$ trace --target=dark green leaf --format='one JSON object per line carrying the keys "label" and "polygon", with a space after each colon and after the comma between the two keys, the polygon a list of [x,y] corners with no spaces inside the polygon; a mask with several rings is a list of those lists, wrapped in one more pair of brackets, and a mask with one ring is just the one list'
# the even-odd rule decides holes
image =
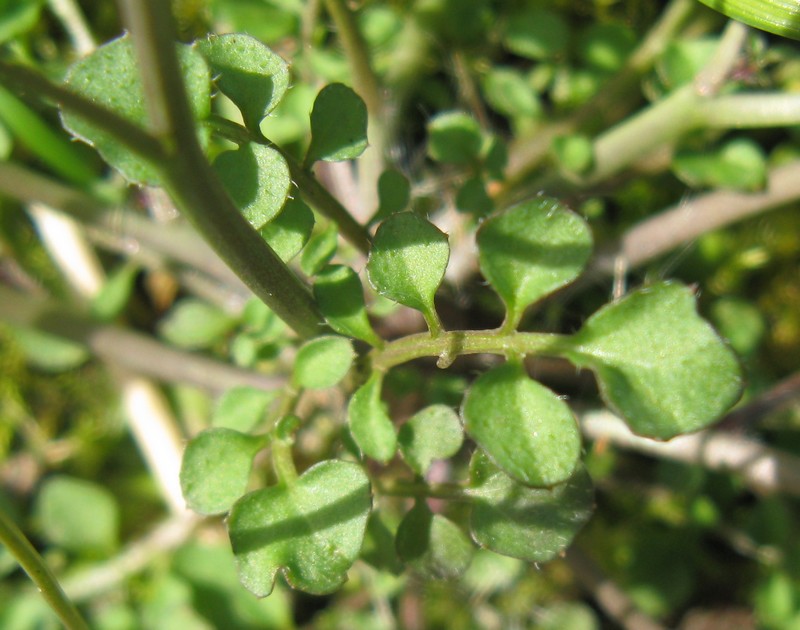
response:
{"label": "dark green leaf", "polygon": [[269,48],[253,37],[239,33],[217,36],[211,35],[208,39],[195,43],[208,62],[220,91],[230,98],[240,109],[247,127],[255,131],[259,129],[260,122],[280,102],[288,87],[290,78],[286,62]]}
{"label": "dark green leaf", "polygon": [[338,231],[335,224],[331,224],[323,230],[312,237],[302,252],[300,265],[302,269],[307,275],[312,276],[320,272],[331,259],[335,255],[338,243]]}
{"label": "dark green leaf", "polygon": [[307,166],[318,160],[337,161],[353,159],[361,155],[367,146],[367,110],[363,100],[350,88],[338,82],[322,88],[315,101],[311,116],[311,125],[312,139],[305,160]]}
{"label": "dark green leaf", "polygon": [[562,55],[568,46],[570,33],[568,24],[560,15],[547,9],[530,6],[510,14],[503,42],[510,51],[520,56],[536,60],[548,59]]}
{"label": "dark green leaf", "polygon": [[343,337],[333,336],[323,336],[308,341],[299,349],[294,362],[294,381],[298,386],[309,389],[322,389],[336,385],[345,377],[351,366],[355,355],[350,340]]}
{"label": "dark green leaf", "polygon": [[428,153],[434,160],[445,163],[460,164],[466,164],[472,162],[479,155],[482,140],[480,127],[477,121],[468,114],[461,112],[448,112],[435,116],[428,124]]}
{"label": "dark green leaf", "polygon": [[484,181],[480,176],[475,176],[465,181],[463,185],[459,188],[456,198],[456,207],[459,211],[474,214],[478,216],[482,216],[486,215],[492,211],[494,206],[493,202],[487,193]]}
{"label": "dark green leaf", "polygon": [[358,556],[371,506],[370,480],[356,463],[328,460],[315,465],[290,485],[284,484],[249,493],[235,504],[227,522],[241,581],[246,588],[259,597],[270,595],[277,572],[281,570],[288,583],[293,587],[310,593],[321,594],[335,591],[345,580],[347,571]]}
{"label": "dark green leaf", "polygon": [[481,546],[502,554],[534,562],[549,561],[567,548],[576,534],[591,516],[594,500],[592,483],[587,473],[581,468],[567,482],[548,489],[536,489],[523,486],[497,469],[481,451],[475,451],[470,467],[471,489],[468,493],[474,498],[470,524],[473,538]]}
{"label": "dark green leaf", "polygon": [[211,417],[211,423],[213,427],[230,429],[246,433],[252,430],[264,419],[267,409],[280,393],[278,390],[268,391],[246,386],[230,388],[220,399]]}
{"label": "dark green leaf", "polygon": [[734,354],[719,338],[709,324],[698,316],[692,291],[679,283],[665,282],[641,289],[601,309],[586,321],[582,328],[570,341],[569,358],[579,366],[592,368],[597,375],[604,399],[624,417],[633,431],[641,435],[664,440],[706,427],[728,409],[740,396],[742,384],[740,367]]}
{"label": "dark green leaf", "polygon": [[[70,89],[100,105],[107,107],[130,121],[144,128],[148,127],[148,115],[145,106],[139,68],[129,36],[125,35],[98,48],[91,54],[72,65],[66,75],[66,81]],[[143,184],[159,184],[159,177],[157,171],[107,134],[93,126],[91,122],[73,113],[62,111],[62,120],[65,127],[74,135],[95,147],[107,162],[122,173],[130,181]],[[178,54],[193,114],[197,120],[206,119],[210,113],[210,75],[202,55],[189,46],[178,45]]]}
{"label": "dark green leaf", "polygon": [[38,21],[41,8],[44,0],[4,0],[0,5],[0,43],[3,43],[10,39],[24,33],[33,27]]}
{"label": "dark green leaf", "polygon": [[366,383],[357,390],[351,398],[348,407],[348,421],[351,434],[358,447],[365,455],[383,463],[388,462],[394,455],[397,448],[397,434],[381,400],[382,376],[379,372],[374,372]]}
{"label": "dark green leaf", "polygon": [[581,36],[578,46],[578,52],[581,58],[586,65],[608,72],[615,72],[623,66],[632,52],[636,45],[636,34],[630,27],[617,23],[596,23],[587,28]]}
{"label": "dark green leaf", "polygon": [[217,308],[205,302],[192,298],[187,298],[178,302],[159,324],[159,333],[169,342],[180,347],[190,349],[198,349],[207,348],[222,340],[227,333],[235,326],[236,320]]}
{"label": "dark green leaf", "polygon": [[568,406],[549,390],[530,378],[520,364],[509,362],[484,373],[472,385],[465,396],[462,408],[462,414],[466,431],[483,449],[492,461],[510,476],[529,486],[550,486],[563,482],[571,476],[579,462],[581,446],[580,434],[574,417]]}
{"label": "dark green leaf", "polygon": [[322,313],[332,328],[338,333],[360,339],[375,347],[381,346],[383,342],[375,333],[368,319],[365,304],[362,285],[356,273],[348,267],[339,265],[331,265],[318,274],[313,289],[315,299]]}
{"label": "dark green leaf", "polygon": [[227,512],[236,500],[244,494],[247,488],[253,457],[265,446],[265,438],[261,436],[250,436],[231,429],[221,428],[214,428],[202,432],[188,442],[183,458],[180,475],[180,481],[183,494],[188,506],[196,512],[209,515]]}
{"label": "dark green leaf", "polygon": [[265,145],[251,143],[241,146],[238,150],[221,153],[214,162],[214,168],[237,207],[254,228],[259,229],[272,220],[283,208],[291,185],[289,170],[285,160],[277,151]]}
{"label": "dark green leaf", "polygon": [[285,203],[278,216],[261,228],[260,233],[268,244],[284,262],[288,262],[296,256],[307,243],[314,227],[315,219],[312,210],[299,198],[289,198]]}
{"label": "dark green leaf", "polygon": [[405,516],[398,529],[396,539],[396,548],[398,556],[402,561],[412,567],[426,579],[454,579],[462,575],[469,565],[474,551],[474,546],[460,528],[442,515],[432,513],[424,500],[418,500],[413,507]]}
{"label": "dark green leaf", "polygon": [[392,214],[402,211],[408,206],[410,199],[410,185],[407,178],[401,173],[395,170],[387,170],[382,173],[378,181],[378,187],[379,207],[372,221],[382,220]]}
{"label": "dark green leaf", "polygon": [[575,279],[581,272],[592,251],[592,238],[586,222],[556,199],[545,197],[539,197],[492,216],[483,223],[477,234],[480,266],[484,275],[506,304],[507,312],[506,327],[516,327],[525,309],[531,304]]}
{"label": "dark green leaf", "polygon": [[422,476],[426,474],[432,461],[436,459],[446,459],[456,454],[462,445],[463,439],[463,431],[457,414],[448,406],[438,404],[429,406],[418,412],[399,428],[398,438],[402,456],[415,473]]}

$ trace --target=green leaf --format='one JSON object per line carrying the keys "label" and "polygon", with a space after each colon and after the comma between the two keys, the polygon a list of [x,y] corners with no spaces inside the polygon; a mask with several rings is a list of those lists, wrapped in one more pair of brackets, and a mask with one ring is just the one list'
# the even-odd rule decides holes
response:
{"label": "green leaf", "polygon": [[440,114],[431,119],[428,124],[428,153],[435,161],[454,164],[468,164],[477,158],[481,148],[482,140],[480,127],[477,121],[466,113],[455,111]]}
{"label": "green leaf", "polygon": [[382,374],[374,371],[367,382],[355,391],[349,402],[347,414],[350,431],[354,441],[361,451],[369,457],[383,463],[388,462],[394,455],[397,448],[397,437],[394,426],[386,412],[385,407],[381,400],[381,393],[383,378]]}
{"label": "green leaf", "polygon": [[407,207],[410,201],[410,185],[407,178],[400,172],[395,170],[386,170],[380,176],[378,182],[378,189],[379,207],[371,221],[372,222],[384,219],[392,214],[402,211]]}
{"label": "green leaf", "polygon": [[278,390],[267,391],[247,386],[242,386],[229,389],[220,398],[212,414],[211,425],[216,428],[224,428],[247,433],[256,427],[264,418],[269,406],[280,394]]}
{"label": "green leaf", "polygon": [[718,11],[731,18],[759,29],[785,37],[800,40],[800,19],[798,19],[798,8],[795,2],[776,2],[772,0],[699,0],[704,4]]}
{"label": "green leaf", "polygon": [[358,556],[371,506],[371,496],[369,480],[359,465],[349,462],[329,460],[313,466],[290,485],[280,485],[253,492],[245,496],[234,505],[228,521],[228,527],[241,581],[246,588],[259,597],[270,595],[277,572],[281,570],[290,586],[314,594],[334,592],[345,580],[347,571]]}
{"label": "green leaf", "polygon": [[323,336],[311,340],[302,345],[296,356],[294,364],[294,381],[298,386],[309,389],[322,389],[334,386],[345,377],[351,366],[355,355],[350,341],[344,337],[332,336]]}
{"label": "green leaf", "polygon": [[[129,36],[125,35],[98,48],[94,52],[72,65],[66,74],[66,83],[70,89],[96,103],[106,107],[141,127],[148,128],[148,116],[145,105],[139,67]],[[96,148],[106,161],[132,182],[149,185],[157,185],[159,181],[158,171],[153,166],[137,157],[121,144],[106,133],[94,127],[90,121],[68,111],[62,111],[62,122],[69,132]],[[210,115],[210,74],[202,55],[189,46],[177,45],[177,51],[192,112],[196,120],[203,120]],[[200,141],[205,143],[205,135],[201,134]]]}
{"label": "green leaf", "polygon": [[86,347],[73,341],[34,329],[13,326],[14,338],[20,347],[27,361],[38,368],[48,372],[63,372],[77,367],[85,363],[90,358],[90,354]]}
{"label": "green leaf", "polygon": [[404,424],[400,428],[398,435],[400,449],[402,456],[415,473],[421,476],[425,475],[433,460],[449,458],[457,453],[463,442],[463,431],[458,416],[449,406],[439,404],[426,407],[415,414]]}
{"label": "green leaf", "polygon": [[498,113],[514,118],[539,119],[542,114],[542,106],[535,92],[522,73],[512,68],[498,66],[490,69],[483,81],[483,92],[489,105]]}
{"label": "green leaf", "polygon": [[222,340],[225,336],[236,324],[236,320],[219,309],[203,301],[192,298],[185,298],[178,302],[161,321],[158,326],[159,334],[169,342],[179,347],[187,349],[198,349],[209,348]]}
{"label": "green leaf", "polygon": [[567,548],[576,534],[591,516],[594,501],[592,481],[582,468],[564,483],[547,489],[536,489],[523,486],[496,468],[481,451],[475,451],[470,466],[471,489],[468,494],[474,499],[470,524],[473,539],[480,545],[498,553],[534,562],[549,561]]}
{"label": "green leaf", "polygon": [[475,381],[465,395],[462,408],[465,430],[481,447],[495,464],[516,480],[530,486],[550,486],[563,482],[571,476],[579,462],[581,447],[581,438],[575,418],[567,405],[548,389],[530,378],[521,364],[510,362],[494,368],[483,374]]}
{"label": "green leaf", "polygon": [[427,579],[455,579],[462,575],[469,565],[475,549],[472,543],[456,524],[439,514],[434,515],[423,500],[417,500],[414,506],[405,516],[398,528],[396,539],[396,549],[399,558]]}
{"label": "green leaf", "polygon": [[207,515],[220,514],[228,511],[236,500],[246,492],[253,459],[257,452],[265,446],[265,436],[251,436],[228,428],[212,428],[202,432],[189,441],[184,453],[180,473],[180,481],[183,494],[188,506],[196,512]]}
{"label": "green leaf", "polygon": [[578,45],[578,53],[584,63],[594,68],[608,72],[614,72],[620,70],[636,47],[637,39],[635,32],[629,27],[623,24],[615,23],[597,23],[588,27],[581,36]]}
{"label": "green leaf", "polygon": [[509,15],[506,31],[503,38],[504,45],[512,52],[520,56],[536,60],[550,59],[565,54],[568,45],[570,33],[568,23],[558,14],[544,8],[526,7]]}
{"label": "green leaf", "polygon": [[373,287],[383,296],[421,311],[433,333],[440,329],[434,305],[434,295],[444,276],[450,253],[447,236],[427,220],[412,212],[403,212],[391,216],[380,225],[375,235],[367,264],[368,277]]}
{"label": "green leaf", "polygon": [[285,160],[276,150],[261,144],[249,143],[234,151],[227,151],[220,154],[213,163],[214,168],[237,207],[254,228],[259,229],[272,220],[283,208],[291,185],[289,170]]}
{"label": "green leaf", "polygon": [[351,88],[339,83],[334,83],[323,88],[317,96],[311,114],[311,128],[312,138],[305,160],[306,167],[318,160],[331,161],[341,161],[357,158],[367,148],[367,110],[363,101]]}
{"label": "green leaf", "polygon": [[374,331],[367,316],[362,286],[357,274],[348,267],[340,265],[330,265],[317,275],[313,288],[314,298],[326,320],[336,332],[362,340],[375,347],[380,347],[383,343]]}
{"label": "green leaf", "polygon": [[669,89],[673,89],[691,82],[709,61],[719,46],[719,37],[706,37],[693,39],[672,41],[668,44],[663,53],[656,62],[656,71],[661,82]]}
{"label": "green leaf", "polygon": [[767,172],[767,161],[763,149],[755,142],[747,138],[739,138],[730,141],[714,151],[680,151],[673,158],[672,169],[679,178],[691,187],[725,188],[746,191],[757,191],[763,189],[766,184]]}
{"label": "green leaf", "polygon": [[554,139],[552,147],[557,160],[562,169],[568,173],[581,175],[589,171],[592,167],[594,163],[594,149],[593,144],[590,138],[581,134],[569,134],[571,135],[559,136]]}
{"label": "green leaf", "polygon": [[507,310],[506,326],[510,328],[517,326],[525,309],[531,304],[575,279],[581,272],[592,252],[592,237],[586,222],[556,199],[545,197],[539,197],[495,215],[485,221],[476,234],[481,271],[506,304]]}
{"label": "green leaf", "polygon": [[215,77],[215,83],[219,90],[231,99],[241,111],[246,126],[253,131],[258,131],[260,123],[279,103],[288,88],[290,78],[286,62],[268,47],[253,37],[239,33],[218,36],[212,35],[206,40],[200,41],[195,44],[206,59]]}
{"label": "green leaf", "polygon": [[690,289],[678,283],[665,282],[635,291],[624,298],[601,309],[586,321],[581,330],[570,339],[571,350],[566,354],[576,365],[590,368],[596,373],[604,400],[625,418],[632,430],[637,434],[664,440],[705,427],[727,410],[740,396],[742,385],[740,366],[734,354],[719,338],[709,324],[697,315],[694,295]]}
{"label": "green leaf", "polygon": [[77,478],[59,475],[45,479],[36,500],[36,514],[44,535],[51,543],[73,552],[108,555],[112,553],[118,544],[119,528],[119,508],[115,498],[110,492],[98,484]]}
{"label": "green leaf", "polygon": [[310,208],[299,198],[288,198],[278,216],[261,228],[260,233],[267,243],[285,263],[292,260],[302,249],[308,241],[315,223],[314,215]]}
{"label": "green leaf", "polygon": [[323,230],[312,237],[302,252],[300,265],[302,269],[307,275],[312,276],[320,272],[331,259],[335,255],[338,243],[338,232],[335,224],[332,223]]}
{"label": "green leaf", "polygon": [[0,43],[3,43],[31,29],[38,21],[43,0],[3,0],[0,4]]}
{"label": "green leaf", "polygon": [[486,191],[485,184],[481,176],[475,176],[465,181],[458,191],[456,198],[456,208],[461,212],[471,213],[480,216],[486,215],[492,211],[494,207],[493,202]]}
{"label": "green leaf", "polygon": [[117,317],[123,310],[127,304],[133,291],[135,281],[140,269],[138,265],[131,262],[127,262],[114,271],[108,278],[101,289],[91,301],[92,314],[99,319],[107,321]]}

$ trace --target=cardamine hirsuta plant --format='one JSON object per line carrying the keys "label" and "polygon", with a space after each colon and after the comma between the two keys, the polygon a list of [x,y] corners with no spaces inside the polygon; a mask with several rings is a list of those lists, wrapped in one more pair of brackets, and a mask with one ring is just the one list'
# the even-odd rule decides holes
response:
{"label": "cardamine hirsuta plant", "polygon": [[[586,446],[571,402],[532,376],[531,365],[546,357],[592,373],[603,402],[637,435],[662,441],[707,428],[735,404],[744,389],[740,364],[733,350],[698,313],[694,287],[661,279],[622,291],[574,326],[544,325],[543,311],[587,283],[586,266],[616,266],[618,286],[636,260],[595,251],[592,226],[578,210],[581,191],[606,188],[656,149],[694,132],[800,123],[796,95],[742,90],[735,76],[747,29],[733,21],[688,83],[668,84],[649,107],[596,134],[582,124],[642,69],[614,62],[622,40],[614,34],[591,54],[621,73],[572,124],[509,150],[481,116],[465,109],[439,112],[427,122],[427,156],[453,184],[457,222],[425,202],[411,164],[390,159],[395,120],[390,96],[378,82],[355,15],[339,0],[324,2],[345,48],[352,80],[313,87],[309,138],[301,150],[270,135],[270,118],[299,88],[283,56],[248,33],[209,34],[179,44],[168,4],[157,0],[119,0],[125,32],[72,63],[59,81],[47,78],[8,53],[0,63],[1,97],[24,106],[37,99],[58,106],[64,130],[91,147],[146,200],[164,192],[211,250],[168,224],[160,230],[139,216],[137,237],[202,277],[186,293],[249,296],[233,316],[196,297],[182,297],[158,326],[162,338],[186,350],[225,349],[232,363],[275,385],[235,382],[221,395],[209,425],[188,435],[179,474],[182,495],[190,509],[203,516],[223,515],[241,584],[260,598],[272,592],[279,573],[292,588],[319,595],[338,590],[364,549],[378,568],[400,561],[427,579],[458,578],[467,568],[477,547],[530,562],[541,563],[563,555],[595,509],[593,482],[583,463]],[[95,175],[81,148],[58,137],[52,168],[63,182],[47,179],[9,161],[0,164],[3,192],[29,202],[38,200],[91,224],[102,225],[105,206],[121,201],[120,187]],[[125,265],[93,300],[91,311],[62,312],[2,287],[0,315],[98,349],[96,326],[122,321],[135,288],[136,267]],[[400,405],[391,381],[405,370],[466,374],[463,387],[440,398],[411,395]],[[751,145],[732,143],[713,160],[682,153],[673,166],[688,179],[708,184],[738,160],[750,165]],[[490,304],[496,327],[459,327],[457,286],[465,270],[482,278],[481,298]],[[487,99],[522,129],[527,105],[513,69],[491,75]],[[551,15],[533,8],[508,26],[507,47],[524,58],[558,42],[525,34]],[[357,202],[333,194],[322,182],[340,167],[359,189]],[[796,25],[761,15],[755,24],[794,37]],[[397,522],[381,514],[388,504],[403,507]],[[413,323],[400,334],[386,323],[403,318]],[[557,167],[542,175],[536,168],[547,155]],[[649,64],[657,51],[645,49],[633,63]],[[52,604],[69,619],[69,603]],[[678,1],[672,20],[688,8]],[[331,395],[342,403],[331,413]]]}

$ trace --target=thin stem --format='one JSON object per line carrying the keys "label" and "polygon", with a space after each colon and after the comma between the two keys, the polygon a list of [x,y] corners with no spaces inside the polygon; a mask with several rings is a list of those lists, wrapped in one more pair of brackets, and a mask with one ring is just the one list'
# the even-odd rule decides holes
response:
{"label": "thin stem", "polygon": [[88,625],[63,591],[57,580],[45,563],[43,559],[23,533],[4,511],[0,509],[0,542],[2,542],[35,584],[48,604],[68,630],[90,630]]}
{"label": "thin stem", "polygon": [[397,365],[422,357],[438,357],[448,359],[463,355],[486,353],[505,355],[550,354],[561,355],[568,347],[568,336],[545,333],[528,333],[516,332],[506,333],[496,330],[489,331],[454,331],[442,332],[438,337],[433,337],[426,333],[411,335],[386,344],[382,349],[376,349],[371,352],[372,369],[383,372]]}
{"label": "thin stem", "polygon": [[279,483],[290,484],[296,480],[298,475],[294,462],[291,450],[291,445],[285,441],[278,439],[271,441],[271,451],[273,468],[278,479]]}
{"label": "thin stem", "polygon": [[723,85],[727,81],[739,58],[749,30],[744,24],[731,20],[727,24],[720,41],[711,58],[697,75],[694,80],[695,89],[699,95],[708,97],[718,94]]}

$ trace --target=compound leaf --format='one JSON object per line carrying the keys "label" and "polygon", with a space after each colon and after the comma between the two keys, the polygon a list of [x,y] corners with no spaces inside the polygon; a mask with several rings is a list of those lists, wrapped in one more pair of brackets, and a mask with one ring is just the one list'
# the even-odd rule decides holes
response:
{"label": "compound leaf", "polygon": [[227,512],[236,500],[244,494],[246,490],[254,456],[265,445],[265,438],[261,436],[251,436],[228,428],[213,428],[202,432],[189,441],[183,456],[180,474],[180,481],[183,494],[190,508],[199,513],[209,515]]}
{"label": "compound leaf", "polygon": [[462,414],[466,431],[481,447],[493,462],[514,479],[529,486],[550,486],[563,482],[571,476],[579,461],[581,446],[580,434],[574,417],[568,406],[549,390],[530,378],[521,363],[509,362],[484,373],[472,385],[465,396],[462,408]]}
{"label": "compound leaf", "polygon": [[581,272],[592,252],[592,237],[586,222],[555,198],[540,197],[508,209],[485,220],[476,235],[481,271],[506,304],[507,310],[506,326],[516,327],[525,309],[531,304],[575,279]]}
{"label": "compound leaf", "polygon": [[301,387],[309,389],[322,389],[334,386],[345,377],[353,362],[354,353],[351,341],[343,337],[333,336],[322,336],[306,342],[298,351],[294,365],[294,382]]}
{"label": "compound leaf", "polygon": [[664,282],[634,292],[617,302],[605,306],[586,321],[581,329],[570,341],[571,349],[566,355],[577,365],[590,368],[596,373],[604,399],[624,417],[633,431],[640,435],[667,440],[679,434],[699,430],[715,420],[739,398],[742,386],[740,366],[734,354],[722,341],[709,324],[698,315],[694,296],[689,288],[675,282]]}
{"label": "compound leaf", "polygon": [[386,463],[393,457],[397,447],[397,434],[380,398],[383,378],[379,372],[373,372],[368,381],[357,390],[353,395],[348,406],[348,421],[352,437],[359,449],[366,455],[380,462]]}
{"label": "compound leaf", "polygon": [[332,328],[338,333],[360,339],[376,347],[382,346],[382,341],[374,331],[368,319],[363,292],[363,288],[357,274],[351,268],[341,265],[330,265],[318,274],[313,289],[315,299],[322,313]]}
{"label": "compound leaf", "polygon": [[591,515],[594,501],[592,481],[582,467],[566,482],[550,488],[530,488],[520,484],[497,468],[481,451],[476,451],[470,464],[471,494],[473,503],[470,525],[473,539],[480,545],[498,553],[534,562],[548,561],[564,550]]}
{"label": "compound leaf", "polygon": [[274,109],[288,89],[290,78],[286,62],[268,47],[255,38],[244,34],[211,35],[207,40],[197,42],[196,46],[206,59],[215,77],[215,83],[221,92],[230,98],[241,111],[246,126],[253,131],[259,130],[259,125],[266,115]]}
{"label": "compound leaf", "polygon": [[233,507],[228,522],[229,533],[241,581],[245,587],[257,596],[264,597],[272,592],[276,575],[280,569],[290,586],[309,593],[322,594],[334,591],[345,581],[347,571],[358,556],[371,506],[371,496],[369,480],[361,467],[354,463],[328,459],[312,467],[291,484],[283,484],[256,491],[242,497]]}
{"label": "compound leaf", "polygon": [[413,471],[421,476],[426,474],[433,460],[449,458],[457,453],[463,442],[463,431],[458,416],[450,407],[440,404],[435,404],[427,407],[419,411],[400,427],[398,437],[401,454]]}
{"label": "compound leaf", "polygon": [[341,161],[357,158],[367,148],[367,109],[363,101],[351,88],[339,83],[333,83],[322,89],[316,98],[311,114],[311,129],[312,137],[305,160],[306,167],[318,160],[329,161]]}

